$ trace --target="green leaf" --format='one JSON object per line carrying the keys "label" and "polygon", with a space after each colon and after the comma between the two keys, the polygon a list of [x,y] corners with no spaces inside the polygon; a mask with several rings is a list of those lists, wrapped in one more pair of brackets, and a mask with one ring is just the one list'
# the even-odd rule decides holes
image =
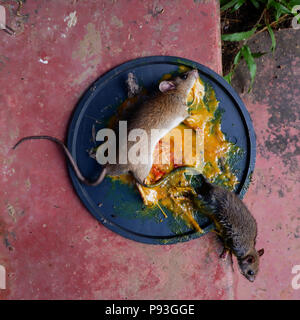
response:
{"label": "green leaf", "polygon": [[254,7],[258,9],[260,6],[259,2],[255,0],[251,0],[251,2],[254,6]]}
{"label": "green leaf", "polygon": [[234,62],[233,62],[235,66],[239,63],[242,55],[241,50],[239,50],[239,51],[235,57],[234,60]]}
{"label": "green leaf", "polygon": [[287,1],[281,0],[281,3],[287,8],[291,11],[292,11],[292,8],[297,5],[300,5],[300,0],[291,0]]}
{"label": "green leaf", "polygon": [[272,43],[271,47],[271,51],[274,53],[276,46],[276,40],[273,30],[270,26],[271,25],[267,24],[268,31],[270,35]]}
{"label": "green leaf", "polygon": [[251,31],[241,32],[235,33],[222,35],[222,37],[221,37],[223,41],[240,41],[245,40],[252,36],[255,33],[256,29],[257,28],[254,28],[250,30]]}
{"label": "green leaf", "polygon": [[248,92],[250,92],[252,88],[256,73],[256,64],[254,60],[254,58],[249,47],[246,45],[244,45],[241,49],[242,54],[246,62],[250,73],[251,81],[250,87]]}
{"label": "green leaf", "polygon": [[232,11],[233,12],[239,9],[246,1],[247,0],[238,0],[238,1],[233,8]]}
{"label": "green leaf", "polygon": [[230,85],[231,83],[233,72],[231,72],[229,73],[223,77]]}
{"label": "green leaf", "polygon": [[285,2],[287,1],[281,0],[280,1],[281,3],[290,10],[290,5],[288,4],[292,1]]}
{"label": "green leaf", "polygon": [[272,6],[275,1],[273,0],[268,0],[267,5],[267,9],[268,9]]}
{"label": "green leaf", "polygon": [[281,4],[277,2],[272,0],[270,3],[270,7],[271,5],[275,10],[275,16],[276,22],[284,13],[291,14],[291,11],[287,8]]}
{"label": "green leaf", "polygon": [[[230,1],[226,4],[220,7],[222,8],[219,10],[223,11],[227,10],[227,9],[232,7],[238,3],[238,0],[233,0],[231,1]],[[222,2],[221,3],[222,5]]]}
{"label": "green leaf", "polygon": [[292,8],[297,5],[300,5],[300,0],[291,0],[291,2],[290,0],[288,4],[290,9],[291,8]]}

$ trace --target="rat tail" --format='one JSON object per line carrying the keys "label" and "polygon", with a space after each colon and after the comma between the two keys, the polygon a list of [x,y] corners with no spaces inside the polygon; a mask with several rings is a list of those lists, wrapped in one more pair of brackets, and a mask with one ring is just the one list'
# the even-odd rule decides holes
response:
{"label": "rat tail", "polygon": [[28,136],[21,139],[14,145],[13,150],[17,148],[21,143],[27,140],[42,139],[50,140],[50,141],[54,142],[60,146],[63,150],[73,169],[75,173],[77,178],[83,183],[90,186],[96,186],[100,184],[104,179],[106,175],[107,171],[108,170],[104,167],[102,171],[97,179],[93,181],[91,181],[85,178],[82,174],[77,164],[73,158],[70,152],[62,141],[54,137],[48,136]]}

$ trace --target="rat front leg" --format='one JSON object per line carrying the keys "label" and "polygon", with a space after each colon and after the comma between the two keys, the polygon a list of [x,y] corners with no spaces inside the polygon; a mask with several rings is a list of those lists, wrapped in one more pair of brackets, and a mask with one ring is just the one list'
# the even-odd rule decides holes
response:
{"label": "rat front leg", "polygon": [[230,252],[230,250],[225,247],[224,247],[222,252],[219,257],[223,260],[225,261],[226,260],[228,255]]}
{"label": "rat front leg", "polygon": [[129,74],[128,72],[128,77],[126,81],[128,89],[128,97],[131,98],[138,95],[140,93],[141,89],[134,74],[131,71]]}
{"label": "rat front leg", "polygon": [[215,233],[216,233],[217,236],[221,238],[221,232],[215,228],[215,229],[210,230]]}

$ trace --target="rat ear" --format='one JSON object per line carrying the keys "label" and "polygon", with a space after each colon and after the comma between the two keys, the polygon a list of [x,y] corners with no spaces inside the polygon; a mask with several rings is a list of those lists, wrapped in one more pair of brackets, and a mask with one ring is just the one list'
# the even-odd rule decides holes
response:
{"label": "rat ear", "polygon": [[264,249],[263,248],[258,251],[258,255],[261,256],[264,254]]}
{"label": "rat ear", "polygon": [[161,82],[160,82],[159,86],[159,90],[162,92],[166,92],[170,90],[174,90],[176,88],[175,84],[171,81],[163,81]]}

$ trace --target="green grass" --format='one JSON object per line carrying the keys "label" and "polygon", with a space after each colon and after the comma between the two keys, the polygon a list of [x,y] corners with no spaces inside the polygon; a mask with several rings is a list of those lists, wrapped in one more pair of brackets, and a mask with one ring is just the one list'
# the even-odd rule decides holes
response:
{"label": "green grass", "polygon": [[[291,17],[300,16],[295,10],[295,6],[300,5],[300,0],[292,0],[290,1],[278,0],[220,0],[221,11],[229,10],[232,12],[236,11],[249,2],[253,5],[253,10],[259,10],[262,12],[260,17],[253,27],[250,30],[228,34],[222,34],[222,41],[241,42],[241,47],[236,55],[231,69],[224,77],[227,82],[231,84],[232,77],[238,65],[243,58],[246,63],[250,73],[251,82],[250,83],[249,92],[251,91],[255,78],[257,69],[255,59],[259,58],[267,52],[251,52],[250,48],[247,44],[248,40],[254,37],[258,34],[265,31],[269,33],[271,39],[271,43],[270,51],[274,53],[276,46],[276,40],[273,28],[279,23]],[[300,23],[300,18],[297,19]]]}

